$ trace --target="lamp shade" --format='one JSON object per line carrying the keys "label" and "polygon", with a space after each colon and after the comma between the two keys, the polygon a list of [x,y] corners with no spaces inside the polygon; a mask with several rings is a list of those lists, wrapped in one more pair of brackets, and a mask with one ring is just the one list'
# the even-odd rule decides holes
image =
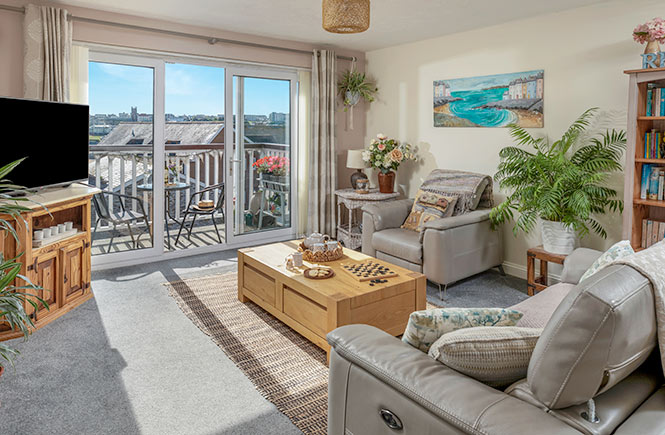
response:
{"label": "lamp shade", "polygon": [[322,15],[323,27],[326,31],[334,33],[358,33],[368,30],[370,23],[370,0],[322,0]]}
{"label": "lamp shade", "polygon": [[347,157],[347,165],[346,163],[347,168],[358,169],[367,167],[367,163],[362,159],[363,150],[348,150]]}

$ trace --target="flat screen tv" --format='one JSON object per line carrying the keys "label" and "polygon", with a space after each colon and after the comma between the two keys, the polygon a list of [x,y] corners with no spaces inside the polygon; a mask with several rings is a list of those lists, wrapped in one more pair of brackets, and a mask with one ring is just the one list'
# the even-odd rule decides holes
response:
{"label": "flat screen tv", "polygon": [[0,97],[0,125],[2,125],[0,159],[0,166],[25,157],[24,161],[9,174],[8,178],[14,184],[33,189],[50,186],[65,185],[77,181],[88,181],[88,142],[89,106],[84,105]]}

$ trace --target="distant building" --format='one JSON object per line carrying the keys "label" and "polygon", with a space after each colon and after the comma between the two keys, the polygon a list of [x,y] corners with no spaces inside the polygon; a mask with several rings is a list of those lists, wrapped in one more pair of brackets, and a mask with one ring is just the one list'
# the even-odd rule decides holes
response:
{"label": "distant building", "polygon": [[94,125],[90,127],[90,131],[88,132],[92,135],[97,136],[102,136],[108,134],[113,128],[113,126],[107,124],[104,124],[100,125]]}
{"label": "distant building", "polygon": [[527,94],[526,98],[532,99],[536,98],[536,91],[537,86],[536,82],[535,77],[532,78],[530,77],[527,82]]}
{"label": "distant building", "polygon": [[286,123],[289,116],[285,113],[272,112],[268,117],[269,121],[272,123]]}
{"label": "distant building", "polygon": [[133,122],[137,122],[138,120],[138,112],[137,107],[131,107],[131,119]]}
{"label": "distant building", "polygon": [[434,81],[434,97],[437,98],[447,97],[451,96],[451,90],[449,86],[444,82],[446,81],[439,80],[438,81]]}

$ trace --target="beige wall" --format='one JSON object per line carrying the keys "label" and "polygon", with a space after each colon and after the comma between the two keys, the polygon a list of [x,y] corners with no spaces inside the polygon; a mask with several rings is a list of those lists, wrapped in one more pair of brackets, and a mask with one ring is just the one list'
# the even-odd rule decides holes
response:
{"label": "beige wall", "polygon": [[[73,27],[73,39],[77,41],[177,53],[289,66],[301,68],[311,68],[311,59],[310,55],[221,43],[210,45],[206,41],[135,30],[128,30],[114,27],[75,21]],[[23,54],[22,27],[23,14],[0,10],[0,96],[22,97]],[[307,50],[317,48],[310,44],[253,36],[249,30],[247,34],[242,34],[207,28],[185,25],[133,16],[75,7],[65,6],[75,16],[172,30],[214,37]],[[355,112],[355,127],[352,131],[346,128],[345,115],[340,104],[338,115],[337,129],[338,176],[341,186],[348,186],[350,171],[345,168],[347,148],[361,148],[365,132],[365,111],[360,107]],[[337,54],[357,57],[360,71],[364,68],[364,53],[337,48]],[[32,2],[25,0],[2,0],[2,4],[21,7]],[[350,67],[350,61],[340,60],[337,65],[340,73]],[[43,2],[32,3],[49,4]]]}
{"label": "beige wall", "polygon": [[[414,195],[424,176],[433,168],[451,168],[493,174],[497,171],[499,149],[511,143],[507,129],[477,128],[433,128],[432,110],[432,80],[545,69],[545,129],[531,129],[532,134],[557,138],[580,113],[595,105],[603,111],[602,126],[625,128],[628,81],[622,70],[640,67],[643,47],[632,41],[631,32],[636,25],[663,13],[662,2],[648,1],[614,2],[557,13],[483,29],[375,51],[366,53],[368,75],[378,81],[379,100],[372,104],[368,113],[366,142],[378,131],[419,146],[420,163],[399,171],[398,182],[404,184],[410,196]],[[511,273],[521,275],[524,271],[526,248],[540,244],[539,234],[514,237],[511,231],[512,225],[505,228],[505,259]],[[601,249],[621,238],[621,216],[614,215],[601,218],[608,228],[609,238],[605,241],[593,236],[583,239],[583,245]],[[618,175],[612,184],[622,192],[623,177]],[[497,199],[504,198],[499,192]]]}

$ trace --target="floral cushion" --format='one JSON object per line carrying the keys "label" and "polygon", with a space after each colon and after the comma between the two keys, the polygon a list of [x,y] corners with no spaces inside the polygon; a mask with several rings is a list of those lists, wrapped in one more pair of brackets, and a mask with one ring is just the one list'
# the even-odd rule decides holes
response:
{"label": "floral cushion", "polygon": [[425,191],[421,189],[417,194],[411,212],[400,228],[421,232],[425,223],[431,220],[452,216],[457,198],[453,196],[446,196],[436,193]]}
{"label": "floral cushion", "polygon": [[402,341],[427,353],[431,345],[442,335],[459,329],[480,326],[515,326],[524,314],[516,310],[497,308],[439,308],[413,312],[410,316],[404,333],[402,337]]}
{"label": "floral cushion", "polygon": [[503,327],[476,327],[458,330],[441,336],[431,347],[428,354],[445,365],[461,373],[493,387],[504,387],[526,377],[531,355],[542,332],[541,328]]}
{"label": "floral cushion", "polygon": [[600,256],[582,276],[580,282],[596,273],[597,272],[614,261],[618,259],[632,255],[635,253],[629,241],[627,240],[623,240],[616,243]]}

